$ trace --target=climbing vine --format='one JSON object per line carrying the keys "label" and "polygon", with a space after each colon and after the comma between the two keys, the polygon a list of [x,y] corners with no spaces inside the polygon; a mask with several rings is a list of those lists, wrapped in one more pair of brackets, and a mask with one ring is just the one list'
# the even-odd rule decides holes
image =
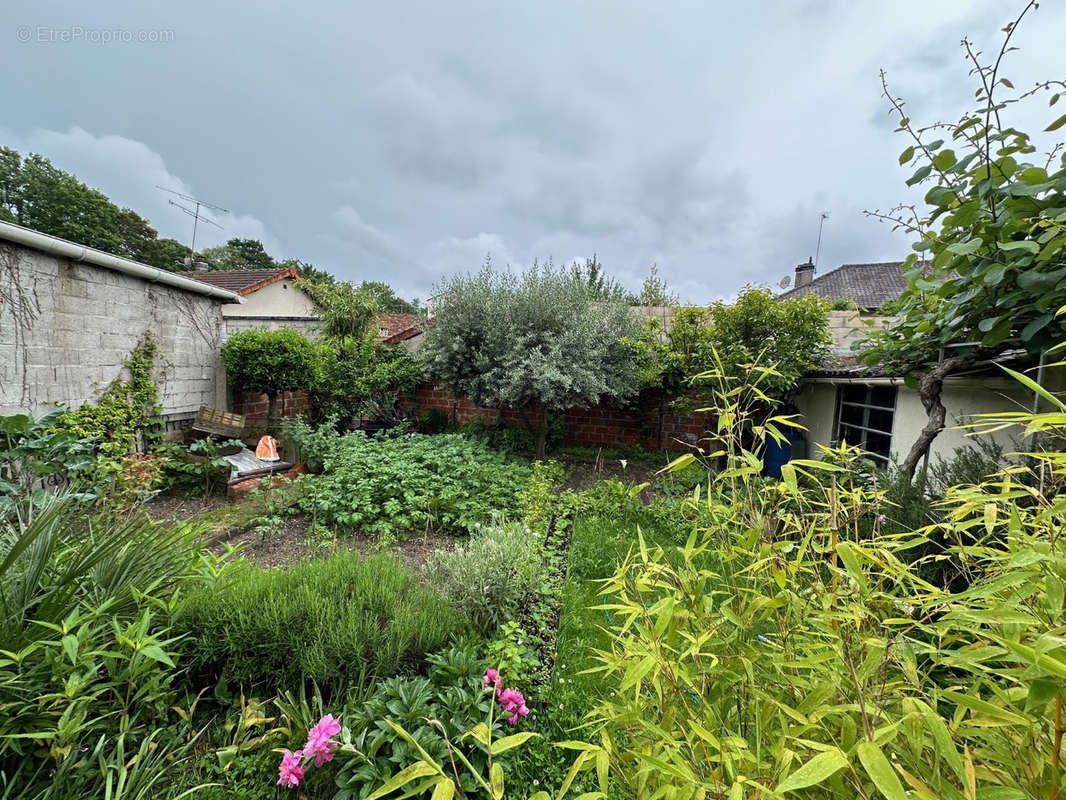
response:
{"label": "climbing vine", "polygon": [[116,470],[121,459],[135,451],[147,452],[155,448],[162,439],[161,408],[153,374],[157,346],[150,334],[146,333],[135,349],[125,358],[124,367],[129,376],[125,378],[121,375],[115,378],[96,403],[87,403],[79,408],[66,413],[60,418],[57,428],[73,432],[80,438],[94,440],[98,455],[97,469],[105,475]]}

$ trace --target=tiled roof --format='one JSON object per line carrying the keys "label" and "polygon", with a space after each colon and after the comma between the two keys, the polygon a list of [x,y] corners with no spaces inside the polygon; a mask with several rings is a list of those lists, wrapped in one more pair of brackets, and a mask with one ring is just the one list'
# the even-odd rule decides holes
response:
{"label": "tiled roof", "polygon": [[233,291],[243,296],[287,277],[297,278],[298,274],[293,267],[285,268],[233,270],[218,270],[184,273],[189,277],[215,286]]}
{"label": "tiled roof", "polygon": [[875,309],[899,297],[906,288],[907,282],[901,271],[902,262],[880,262],[872,263],[846,264],[816,277],[809,283],[778,295],[779,300],[815,294],[830,301],[852,301],[861,309]]}
{"label": "tiled roof", "polygon": [[376,326],[379,333],[379,340],[389,339],[400,333],[421,325],[422,319],[418,316],[413,314],[397,312],[387,312],[376,315]]}

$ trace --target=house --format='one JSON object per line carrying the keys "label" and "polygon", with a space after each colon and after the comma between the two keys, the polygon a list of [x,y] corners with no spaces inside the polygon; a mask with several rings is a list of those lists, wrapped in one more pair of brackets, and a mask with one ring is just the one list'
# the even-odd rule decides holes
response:
{"label": "house", "polygon": [[150,334],[157,346],[156,381],[164,420],[170,428],[182,427],[192,420],[201,405],[216,406],[225,398],[218,355],[224,329],[222,307],[239,306],[245,301],[238,293],[13,224],[0,221],[0,414],[41,414],[59,405],[75,408],[99,398],[116,377],[123,375],[125,358]]}
{"label": "house", "polygon": [[414,314],[399,312],[384,312],[376,315],[374,325],[377,340],[382,343],[391,344],[399,343],[421,332],[422,318]]}
{"label": "house", "polygon": [[297,283],[299,276],[293,267],[264,269],[197,271],[187,274],[198,281],[230,291],[240,296],[242,302],[222,305],[222,315],[225,321],[225,339],[237,331],[253,328],[277,329],[291,328],[312,336],[316,333],[319,320],[319,308],[309,295],[300,289]]}
{"label": "house", "polygon": [[405,313],[396,313],[390,312],[377,315],[377,340],[383,344],[390,345],[400,345],[412,353],[418,350],[424,340],[425,320],[416,315]]}
{"label": "house", "polygon": [[[797,266],[794,288],[778,296],[780,300],[814,293],[833,304],[829,322],[834,345],[829,361],[805,376],[793,401],[807,430],[807,457],[818,458],[818,446],[844,441],[861,446],[882,466],[903,460],[929,419],[916,389],[906,386],[903,376],[861,364],[852,345],[867,335],[872,328],[890,326],[894,318],[883,308],[902,294],[907,284],[901,272],[902,261],[843,265],[817,277],[812,263]],[[1003,354],[995,363],[983,362],[945,380],[941,399],[947,411],[946,427],[931,444],[930,457],[950,458],[955,450],[970,443],[965,431],[952,428],[978,414],[1033,408],[1034,396],[1003,372],[999,363],[1020,371],[1035,365],[1023,352]],[[1053,390],[1062,388],[1063,374],[1049,371],[1043,383]],[[1008,452],[1015,447],[1009,433],[999,433],[998,440]]]}

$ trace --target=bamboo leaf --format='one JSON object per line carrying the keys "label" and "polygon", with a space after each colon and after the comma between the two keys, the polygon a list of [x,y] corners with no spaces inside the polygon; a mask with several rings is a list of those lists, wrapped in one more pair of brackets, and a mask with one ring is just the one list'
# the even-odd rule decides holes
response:
{"label": "bamboo leaf", "polygon": [[848,763],[845,755],[837,748],[832,748],[813,757],[793,772],[778,785],[775,791],[780,794],[805,788],[819,784],[841,769],[846,767]]}
{"label": "bamboo leaf", "polygon": [[856,753],[867,774],[880,792],[889,800],[907,800],[906,795],[898,776],[881,749],[876,743],[864,740],[856,746]]}

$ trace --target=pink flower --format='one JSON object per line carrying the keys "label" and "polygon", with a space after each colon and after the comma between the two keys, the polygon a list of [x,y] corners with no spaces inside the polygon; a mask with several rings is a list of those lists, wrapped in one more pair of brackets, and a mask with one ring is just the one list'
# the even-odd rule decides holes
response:
{"label": "pink flower", "polygon": [[500,680],[499,672],[495,669],[489,667],[486,671],[483,681],[483,685],[487,687],[491,685],[496,686],[498,691]]}
{"label": "pink flower", "polygon": [[305,769],[301,764],[303,751],[298,750],[291,754],[286,748],[279,769],[279,778],[277,782],[278,786],[296,787],[300,785],[305,773]]}
{"label": "pink flower", "polygon": [[337,742],[332,741],[332,737],[339,733],[341,729],[341,725],[330,713],[321,718],[317,724],[311,728],[308,734],[308,738],[303,751],[307,757],[314,756],[314,763],[316,767],[321,767],[324,763],[332,760],[334,756],[333,750],[338,746]]}

